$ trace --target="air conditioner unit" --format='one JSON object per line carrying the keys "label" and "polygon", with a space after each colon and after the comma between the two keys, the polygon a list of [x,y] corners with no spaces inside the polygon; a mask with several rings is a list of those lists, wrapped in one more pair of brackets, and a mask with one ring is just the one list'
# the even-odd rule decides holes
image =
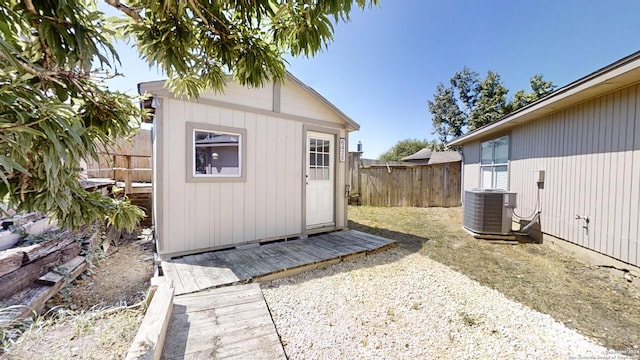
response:
{"label": "air conditioner unit", "polygon": [[511,233],[512,213],[512,209],[516,207],[516,193],[502,190],[486,189],[475,189],[465,191],[463,210],[463,227],[471,231],[480,234],[487,234],[506,235]]}

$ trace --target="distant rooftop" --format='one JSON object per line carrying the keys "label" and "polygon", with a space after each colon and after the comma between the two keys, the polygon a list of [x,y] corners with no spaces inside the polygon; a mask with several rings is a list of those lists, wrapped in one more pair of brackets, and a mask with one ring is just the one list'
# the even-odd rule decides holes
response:
{"label": "distant rooftop", "polygon": [[401,159],[402,161],[421,160],[426,160],[431,158],[432,154],[432,150],[428,148],[424,148],[411,155],[404,157]]}
{"label": "distant rooftop", "polygon": [[411,155],[405,157],[401,159],[402,161],[413,162],[417,162],[425,164],[434,164],[454,162],[461,161],[462,157],[460,153],[456,151],[448,151],[434,152],[428,148],[424,148]]}

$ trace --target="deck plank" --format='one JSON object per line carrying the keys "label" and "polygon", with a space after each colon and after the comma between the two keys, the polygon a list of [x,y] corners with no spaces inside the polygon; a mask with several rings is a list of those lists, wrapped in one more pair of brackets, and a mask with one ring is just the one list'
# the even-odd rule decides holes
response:
{"label": "deck plank", "polygon": [[260,288],[257,284],[230,286],[187,295],[175,296],[174,307],[162,356],[163,359],[197,359],[245,357],[256,358],[285,359],[284,352]]}
{"label": "deck plank", "polygon": [[224,286],[257,278],[262,281],[292,274],[383,250],[395,245],[395,241],[372,235],[351,230],[342,232],[315,235],[303,240],[284,241],[245,249],[232,249],[187,256],[177,259],[163,261],[162,266],[165,276],[174,283],[175,289],[174,307],[162,359],[226,359],[231,358],[284,359],[285,355],[260,288],[255,284]]}
{"label": "deck plank", "polygon": [[203,266],[207,275],[208,276],[214,278],[219,285],[235,283],[241,279],[229,268],[229,264],[225,261],[217,257],[216,252],[208,252],[210,253],[199,254],[195,258],[199,265]]}
{"label": "deck plank", "polygon": [[350,230],[345,232],[344,233],[354,237],[361,238],[365,238],[369,241],[374,242],[372,243],[377,243],[379,247],[382,247],[388,245],[392,243],[395,243],[395,241],[390,239],[371,234],[366,233],[354,230]]}
{"label": "deck plank", "polygon": [[231,249],[186,256],[180,259],[164,261],[167,276],[174,281],[176,288],[176,294],[182,295],[231,284],[251,281],[256,278],[272,278],[276,273],[288,274],[287,270],[301,268],[315,264],[360,256],[384,250],[392,246],[395,241],[359,231],[349,230],[315,235],[305,239],[276,242],[250,248],[238,249]]}
{"label": "deck plank", "polygon": [[162,267],[164,275],[168,280],[172,281],[174,286],[174,290],[176,294],[184,293],[184,288],[179,274],[177,270],[173,261],[169,260],[170,261],[162,261]]}
{"label": "deck plank", "polygon": [[197,274],[194,274],[194,267],[190,265],[181,258],[172,260],[176,270],[179,274],[181,281],[182,279],[183,292],[176,291],[176,294],[188,293],[200,290],[201,288],[199,284]]}
{"label": "deck plank", "polygon": [[366,237],[357,236],[353,234],[346,232],[335,233],[335,236],[346,241],[350,241],[354,244],[358,244],[358,245],[363,247],[367,250],[373,250],[379,247],[384,245],[379,243],[378,241],[374,241]]}

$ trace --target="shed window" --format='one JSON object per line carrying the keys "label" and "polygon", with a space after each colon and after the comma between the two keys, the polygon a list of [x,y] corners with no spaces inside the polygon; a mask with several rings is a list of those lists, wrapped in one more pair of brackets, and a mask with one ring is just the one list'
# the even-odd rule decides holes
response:
{"label": "shed window", "polygon": [[241,180],[245,179],[244,168],[244,152],[246,131],[242,129],[193,123],[188,123],[188,137],[187,141],[189,158],[188,175],[188,181],[228,181]]}
{"label": "shed window", "polygon": [[509,136],[505,136],[481,143],[481,184],[482,188],[491,189],[499,189],[508,190],[508,171],[509,149]]}

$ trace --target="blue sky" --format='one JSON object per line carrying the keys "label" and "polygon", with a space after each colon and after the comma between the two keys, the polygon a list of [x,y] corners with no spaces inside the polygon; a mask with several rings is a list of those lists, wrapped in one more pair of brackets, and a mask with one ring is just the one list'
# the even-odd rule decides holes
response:
{"label": "blue sky", "polygon": [[[358,141],[362,141],[365,157],[376,158],[400,140],[408,138],[433,139],[431,119],[427,104],[439,82],[447,83],[454,72],[466,65],[483,76],[489,70],[499,73],[511,97],[519,88],[529,89],[529,77],[539,73],[559,86],[563,86],[640,49],[640,1],[634,0],[538,0],[534,1],[486,0],[380,0],[380,6],[360,12],[355,11],[350,22],[338,24],[335,29],[334,42],[322,53],[312,58],[288,59],[290,72],[320,93],[362,126],[361,130],[350,135],[350,149],[354,149]],[[157,72],[149,69],[130,46],[119,44],[118,49],[122,60],[125,77],[110,81],[110,86],[117,89],[135,91],[137,83],[162,78]]]}

